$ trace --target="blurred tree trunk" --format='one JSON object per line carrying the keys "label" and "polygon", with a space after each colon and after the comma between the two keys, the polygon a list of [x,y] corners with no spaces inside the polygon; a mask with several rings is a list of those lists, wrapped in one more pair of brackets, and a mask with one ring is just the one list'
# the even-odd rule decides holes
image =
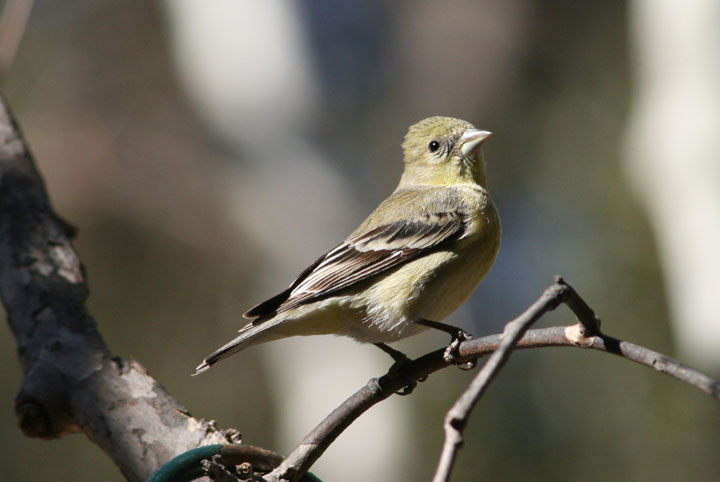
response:
{"label": "blurred tree trunk", "polygon": [[627,134],[627,168],[648,210],[656,233],[678,345],[683,357],[708,368],[720,366],[720,306],[718,295],[720,281],[720,135],[720,3],[710,0],[683,3],[681,9],[675,0],[635,0],[631,5],[631,36],[634,46],[636,73],[635,98]]}

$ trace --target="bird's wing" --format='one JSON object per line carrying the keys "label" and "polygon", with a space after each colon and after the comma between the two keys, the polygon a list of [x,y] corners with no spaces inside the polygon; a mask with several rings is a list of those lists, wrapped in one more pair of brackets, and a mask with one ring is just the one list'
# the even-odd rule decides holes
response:
{"label": "bird's wing", "polygon": [[326,297],[385,272],[390,269],[432,251],[447,241],[461,237],[465,229],[463,214],[459,209],[445,212],[430,213],[419,216],[412,220],[400,220],[379,226],[363,234],[350,238],[320,258],[303,272],[291,285],[288,289],[251,309],[244,316],[253,320],[254,325],[285,311]]}

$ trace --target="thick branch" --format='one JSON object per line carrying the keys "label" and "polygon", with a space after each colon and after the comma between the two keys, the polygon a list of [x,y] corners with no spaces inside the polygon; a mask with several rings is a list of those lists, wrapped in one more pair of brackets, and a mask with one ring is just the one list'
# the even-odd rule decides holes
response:
{"label": "thick branch", "polygon": [[[579,319],[580,325],[562,326],[527,331],[514,347],[518,349],[535,348],[556,346],[588,348],[614,354],[660,371],[686,383],[720,401],[720,383],[706,375],[671,358],[643,347],[599,333],[599,322],[592,311],[571,287],[558,278],[555,284],[549,288],[537,302],[518,318],[540,316],[565,301]],[[267,481],[294,481],[310,468],[335,439],[356,419],[375,404],[389,397],[402,388],[418,381],[439,370],[449,366],[443,359],[444,349],[439,349],[412,361],[378,379],[372,379],[331,413],[303,439],[278,468],[266,476]],[[460,345],[458,364],[496,352],[504,335],[492,335],[466,341]],[[586,334],[597,333],[591,337]]]}
{"label": "thick branch", "polygon": [[110,456],[129,480],[143,481],[165,462],[177,454],[202,445],[236,441],[236,431],[219,431],[213,423],[195,419],[175,400],[135,361],[113,357],[102,339],[84,305],[88,292],[83,269],[69,239],[70,228],[54,214],[40,177],[18,129],[2,101],[0,100],[0,293],[7,313],[8,322],[17,340],[18,352],[25,379],[16,398],[16,409],[21,429],[30,437],[53,438],[74,432],[84,432]]}

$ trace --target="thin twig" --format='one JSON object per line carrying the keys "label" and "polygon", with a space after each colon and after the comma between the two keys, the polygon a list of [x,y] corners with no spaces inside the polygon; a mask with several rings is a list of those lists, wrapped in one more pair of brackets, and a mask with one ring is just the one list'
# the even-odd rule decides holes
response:
{"label": "thin twig", "polygon": [[460,397],[456,401],[447,413],[444,422],[445,439],[433,482],[447,482],[450,477],[457,453],[463,444],[463,433],[472,410],[509,358],[513,348],[528,329],[547,312],[554,309],[563,301],[576,315],[579,322],[575,331],[568,327],[566,335],[570,334],[578,344],[592,343],[591,336],[600,335],[600,322],[594,312],[576,292],[558,275],[553,285],[544,292],[540,299],[520,316],[506,325],[500,344]]}
{"label": "thin twig", "polygon": [[548,311],[552,310],[567,298],[569,294],[578,296],[559,278],[526,312],[506,325],[500,345],[487,361],[464,392],[453,405],[447,413],[444,422],[445,440],[433,482],[448,482],[453,467],[457,452],[463,444],[463,432],[473,408],[494,378],[509,358],[513,348],[529,327]]}
{"label": "thin twig", "polygon": [[[412,361],[378,379],[372,379],[330,414],[303,439],[278,468],[266,476],[266,481],[293,481],[307,471],[337,437],[356,419],[375,404],[389,397],[402,388],[448,366],[443,359],[444,349],[439,349]],[[565,301],[584,326],[582,330],[574,330],[575,325],[528,330],[517,343],[516,349],[551,347],[576,347],[592,349],[614,354],[665,373],[707,394],[720,401],[720,383],[703,373],[655,351],[602,334],[587,337],[577,336],[583,331],[597,329],[599,321],[578,295],[561,278],[555,281],[564,285]],[[503,336],[497,334],[468,340],[460,345],[458,362],[464,362],[487,355],[498,349]]]}

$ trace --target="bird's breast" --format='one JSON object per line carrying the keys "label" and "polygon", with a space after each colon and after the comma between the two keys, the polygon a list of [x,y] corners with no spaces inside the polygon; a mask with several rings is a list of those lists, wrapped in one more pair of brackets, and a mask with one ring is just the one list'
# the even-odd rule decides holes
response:
{"label": "bird's breast", "polygon": [[467,300],[490,269],[499,251],[501,232],[499,218],[491,199],[486,196],[482,207],[467,214],[466,223],[466,232],[457,243],[455,248],[445,253],[438,253],[439,264],[433,277],[423,284],[424,297],[418,300],[418,317],[441,321],[454,311]]}

